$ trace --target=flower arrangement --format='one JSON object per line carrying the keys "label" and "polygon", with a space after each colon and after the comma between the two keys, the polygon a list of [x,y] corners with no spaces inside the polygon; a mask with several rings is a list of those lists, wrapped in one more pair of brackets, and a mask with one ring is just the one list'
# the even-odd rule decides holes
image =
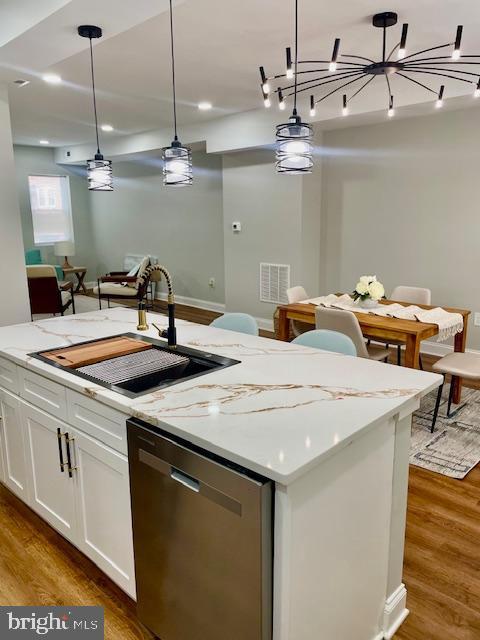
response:
{"label": "flower arrangement", "polygon": [[377,280],[377,276],[361,276],[352,294],[351,295],[354,301],[359,300],[359,305],[372,306],[376,306],[376,305],[380,299],[385,298],[385,290],[383,284]]}

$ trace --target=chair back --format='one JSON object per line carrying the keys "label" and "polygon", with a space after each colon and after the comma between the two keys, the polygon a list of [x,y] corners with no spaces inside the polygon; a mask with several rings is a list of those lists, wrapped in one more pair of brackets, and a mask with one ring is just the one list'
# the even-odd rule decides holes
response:
{"label": "chair back", "polygon": [[315,311],[316,325],[316,329],[326,329],[342,333],[350,338],[355,346],[357,356],[365,358],[369,358],[368,352],[359,322],[354,313],[345,310],[333,309],[318,306]]}
{"label": "chair back", "polygon": [[27,267],[27,276],[30,302],[31,310],[31,314],[57,313],[61,313],[62,309],[62,301],[55,267],[51,265],[32,265]]}
{"label": "chair back", "polygon": [[210,325],[214,327],[251,335],[258,336],[259,332],[256,320],[250,315],[243,313],[227,313],[213,321]]}
{"label": "chair back", "polygon": [[288,302],[290,304],[303,301],[308,299],[308,295],[304,287],[300,286],[294,286],[294,287],[287,289],[286,293]]}
{"label": "chair back", "polygon": [[431,305],[431,289],[407,286],[396,286],[391,294],[391,299],[396,301],[414,304],[420,304]]}
{"label": "chair back", "polygon": [[357,351],[353,342],[347,335],[334,331],[322,329],[323,330],[312,330],[304,333],[293,340],[292,343],[319,349],[343,354],[353,356],[357,356]]}
{"label": "chair back", "polygon": [[43,263],[43,262],[40,249],[32,249],[25,251],[25,261],[26,265],[38,265]]}

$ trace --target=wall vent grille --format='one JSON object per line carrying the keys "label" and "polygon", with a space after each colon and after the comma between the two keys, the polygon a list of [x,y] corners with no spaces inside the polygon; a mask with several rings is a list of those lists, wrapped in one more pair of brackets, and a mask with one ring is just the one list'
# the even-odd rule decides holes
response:
{"label": "wall vent grille", "polygon": [[286,265],[269,263],[260,263],[260,300],[263,302],[279,304],[284,304],[288,302],[286,292],[290,285],[290,265]]}

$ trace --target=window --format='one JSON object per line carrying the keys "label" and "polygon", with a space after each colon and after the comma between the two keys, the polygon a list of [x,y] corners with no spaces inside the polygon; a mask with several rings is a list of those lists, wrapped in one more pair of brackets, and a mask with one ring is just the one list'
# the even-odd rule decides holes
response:
{"label": "window", "polygon": [[60,241],[73,241],[73,230],[69,181],[67,176],[32,175],[28,177],[33,226],[34,241],[35,245],[50,245]]}

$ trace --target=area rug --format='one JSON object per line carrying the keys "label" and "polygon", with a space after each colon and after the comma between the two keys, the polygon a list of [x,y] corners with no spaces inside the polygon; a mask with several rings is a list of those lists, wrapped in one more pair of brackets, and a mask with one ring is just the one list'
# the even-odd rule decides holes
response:
{"label": "area rug", "polygon": [[[75,306],[76,314],[99,310],[98,298],[88,296],[81,294],[75,294]],[[52,318],[52,314],[34,314],[33,321]],[[65,315],[72,315],[71,305],[65,312]],[[104,299],[102,302],[102,309],[107,309],[107,303]],[[110,302],[110,307],[123,306],[113,302]]]}
{"label": "area rug", "polygon": [[480,461],[480,391],[463,387],[462,401],[457,410],[453,404],[450,420],[446,418],[446,413],[449,389],[449,385],[445,385],[434,434],[430,431],[437,391],[432,392],[422,400],[420,408],[413,416],[410,460],[411,464],[457,479],[463,479]]}

